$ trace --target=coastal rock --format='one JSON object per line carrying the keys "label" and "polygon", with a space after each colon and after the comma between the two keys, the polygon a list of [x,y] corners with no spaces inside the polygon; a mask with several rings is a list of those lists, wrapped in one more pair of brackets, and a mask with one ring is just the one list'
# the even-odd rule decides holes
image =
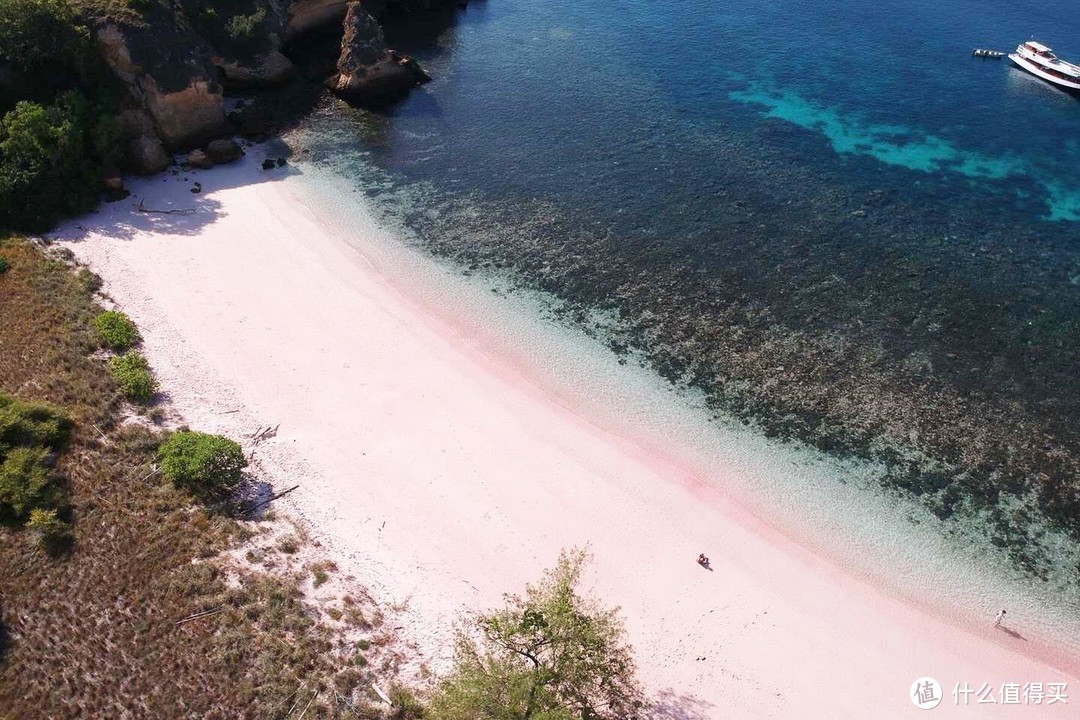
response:
{"label": "coastal rock", "polygon": [[242,149],[234,140],[228,139],[219,139],[211,142],[207,145],[205,152],[209,159],[214,164],[224,164],[237,160],[245,154]]}
{"label": "coastal rock", "polygon": [[285,84],[295,76],[296,69],[292,62],[278,50],[270,50],[257,56],[251,62],[229,61],[221,57],[214,57],[213,61],[218,70],[223,85],[229,89],[246,89],[275,87]]}
{"label": "coastal rock", "polygon": [[177,92],[166,93],[159,91],[153,78],[144,75],[138,82],[145,95],[147,109],[152,118],[162,140],[166,145],[174,149],[182,149],[199,145],[211,138],[218,137],[229,133],[230,129],[225,117],[221,85],[202,78],[193,78],[187,87]]}
{"label": "coastal rock", "polygon": [[130,195],[130,192],[126,190],[122,178],[118,176],[109,176],[104,178],[102,182],[105,192],[106,202],[114,202],[122,200]]}
{"label": "coastal rock", "polygon": [[201,169],[208,169],[212,168],[214,164],[205,151],[199,149],[195,149],[188,153],[186,163],[191,167]]}
{"label": "coastal rock", "polygon": [[274,160],[270,158],[265,158],[262,163],[262,170],[270,170],[276,167]]}
{"label": "coastal rock", "polygon": [[288,17],[284,30],[284,38],[287,42],[316,31],[339,26],[345,18],[349,4],[349,0],[298,0],[289,5],[287,12]]}
{"label": "coastal rock", "polygon": [[128,145],[128,164],[131,170],[137,174],[148,175],[157,173],[169,166],[171,162],[171,158],[165,150],[159,138],[152,135],[144,135],[132,139]]}
{"label": "coastal rock", "polygon": [[221,86],[215,81],[216,69],[207,61],[208,49],[190,30],[173,33],[157,27],[119,27],[110,23],[97,29],[98,46],[107,65],[128,88],[132,105],[144,111],[151,119],[157,135],[164,145],[174,150],[188,149],[230,132],[225,117]]}
{"label": "coastal rock", "polygon": [[410,89],[430,79],[416,61],[387,48],[382,28],[359,2],[350,3],[344,24],[345,32],[342,42],[342,49],[337,66],[339,74],[329,82],[330,89],[349,102],[360,105],[376,105],[391,101],[403,95]]}

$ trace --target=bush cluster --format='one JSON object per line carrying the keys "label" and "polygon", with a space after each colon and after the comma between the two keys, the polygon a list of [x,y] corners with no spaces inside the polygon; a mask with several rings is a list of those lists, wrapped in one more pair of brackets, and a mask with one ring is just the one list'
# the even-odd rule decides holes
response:
{"label": "bush cluster", "polygon": [[240,482],[243,468],[248,464],[240,445],[225,437],[186,430],[174,432],[159,448],[162,475],[176,486],[200,496],[211,496],[220,494],[232,489]]}
{"label": "bush cluster", "polygon": [[157,383],[150,371],[148,363],[142,355],[134,351],[129,351],[123,355],[110,359],[109,366],[113,376],[119,385],[125,397],[134,402],[143,403],[149,403],[157,389]]}
{"label": "bush cluster", "polygon": [[137,344],[141,338],[135,325],[124,313],[116,311],[104,311],[94,318],[94,327],[103,345],[115,350],[125,350]]}
{"label": "bush cluster", "polygon": [[92,32],[80,23],[68,0],[0,0],[0,64],[14,79],[0,97],[0,228],[41,233],[61,218],[90,211],[98,202],[102,175],[117,169],[123,146],[114,116],[115,82],[94,45]]}
{"label": "bush cluster", "polygon": [[0,521],[18,524],[31,520],[39,531],[47,529],[50,538],[57,538],[66,532],[66,526],[55,513],[62,500],[61,489],[52,466],[55,455],[66,443],[70,435],[71,421],[59,410],[44,404],[23,402],[0,392]]}

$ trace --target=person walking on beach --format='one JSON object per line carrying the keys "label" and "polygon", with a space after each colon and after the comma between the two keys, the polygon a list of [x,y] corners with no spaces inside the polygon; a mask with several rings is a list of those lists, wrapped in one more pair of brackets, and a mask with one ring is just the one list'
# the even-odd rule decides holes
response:
{"label": "person walking on beach", "polygon": [[997,627],[1001,626],[1006,614],[1006,610],[1002,608],[997,615],[995,621],[994,626]]}

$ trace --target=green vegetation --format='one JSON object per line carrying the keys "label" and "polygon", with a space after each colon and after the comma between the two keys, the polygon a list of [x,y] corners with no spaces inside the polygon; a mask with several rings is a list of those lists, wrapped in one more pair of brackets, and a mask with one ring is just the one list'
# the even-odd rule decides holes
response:
{"label": "green vegetation", "polygon": [[123,146],[115,119],[117,80],[106,67],[94,43],[92,33],[80,21],[73,7],[65,0],[0,0],[0,68],[6,67],[14,78],[0,95],[0,221],[0,227],[42,233],[60,218],[89,211],[96,205],[101,187],[100,177],[118,167]]}
{"label": "green vegetation", "polygon": [[7,259],[0,255],[0,274],[2,274],[8,270],[9,266]]}
{"label": "green vegetation", "polygon": [[[294,718],[306,707],[305,719],[404,720],[418,716],[380,707],[370,688],[393,673],[395,649],[382,645],[379,609],[367,600],[354,600],[378,631],[365,667],[348,662],[356,647],[318,622],[319,612],[307,604],[299,588],[311,581],[308,572],[269,575],[254,566],[240,578],[222,571],[217,556],[260,534],[260,523],[238,523],[219,512],[192,503],[191,496],[153,472],[161,437],[140,426],[122,423],[118,389],[96,354],[100,342],[92,320],[102,311],[92,302],[93,276],[87,270],[75,273],[22,239],[0,239],[0,248],[13,269],[0,282],[0,391],[0,435],[6,445],[60,448],[49,471],[65,485],[64,508],[33,508],[26,523],[0,524],[0,716],[30,720],[84,717],[283,717],[295,702]],[[49,561],[38,547],[71,539],[70,552]],[[177,626],[177,621],[206,609],[215,613]],[[124,682],[87,682],[87,678],[124,678]],[[276,553],[266,548],[267,567]],[[69,518],[70,531],[56,524]]]}
{"label": "green vegetation", "polygon": [[29,521],[38,530],[48,529],[51,537],[58,537],[64,533],[65,524],[57,516],[57,509],[63,505],[63,494],[59,479],[53,469],[53,455],[64,447],[70,434],[70,422],[65,415],[53,407],[40,403],[22,402],[0,391],[0,522],[16,525]]}
{"label": "green vegetation", "polygon": [[265,7],[259,7],[253,13],[246,15],[236,15],[231,18],[228,24],[228,31],[230,36],[236,40],[240,40],[253,37],[256,33],[259,26],[267,17],[267,13]]}
{"label": "green vegetation", "polygon": [[149,403],[156,391],[157,384],[151,373],[146,359],[136,351],[129,351],[123,355],[109,360],[109,367],[114,378],[127,399],[139,403]]}
{"label": "green vegetation", "polygon": [[174,432],[162,445],[159,450],[162,474],[176,486],[199,496],[213,496],[230,490],[240,482],[243,469],[248,464],[240,446],[229,438],[185,430]]}
{"label": "green vegetation", "polygon": [[36,534],[39,546],[47,552],[54,554],[70,545],[71,537],[69,526],[57,516],[57,511],[53,509],[34,508],[26,524],[26,529]]}
{"label": "green vegetation", "polygon": [[643,706],[642,693],[634,677],[634,666],[622,624],[615,611],[602,609],[594,601],[578,595],[577,589],[586,555],[582,550],[566,551],[540,584],[528,587],[524,598],[511,595],[505,608],[479,618],[475,624],[481,638],[477,641],[468,633],[459,634],[455,670],[438,688],[430,708],[432,717],[444,720],[624,720],[635,717]]}
{"label": "green vegetation", "polygon": [[90,120],[86,103],[82,95],[73,90],[62,94],[55,103],[46,106],[30,101],[19,102],[0,122],[0,223],[13,228],[36,232],[44,231],[62,217],[89,211],[96,205],[100,188],[91,133],[97,130]]}
{"label": "green vegetation", "polygon": [[137,344],[140,340],[140,335],[135,325],[124,313],[116,311],[104,311],[94,319],[94,326],[100,337],[102,344],[115,350],[125,350]]}
{"label": "green vegetation", "polygon": [[0,0],[0,59],[27,78],[28,83],[49,85],[57,77],[76,77],[85,72],[87,64],[93,61],[94,49],[92,40],[86,28],[78,23],[75,11],[66,0]]}

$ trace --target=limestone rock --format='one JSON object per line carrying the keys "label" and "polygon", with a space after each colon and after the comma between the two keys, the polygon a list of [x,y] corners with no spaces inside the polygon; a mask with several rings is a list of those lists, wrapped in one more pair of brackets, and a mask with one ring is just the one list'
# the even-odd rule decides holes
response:
{"label": "limestone rock", "polygon": [[396,99],[412,88],[430,79],[415,60],[395,52],[387,48],[382,28],[358,1],[350,4],[344,23],[345,27],[341,53],[337,66],[339,74],[329,82],[330,88],[337,94],[348,101],[359,105],[377,105]]}
{"label": "limestone rock", "polygon": [[118,176],[112,175],[104,178],[102,182],[105,192],[107,202],[113,202],[121,200],[129,196],[130,192],[126,190],[122,178]]}
{"label": "limestone rock", "polygon": [[135,138],[128,143],[128,161],[133,172],[145,175],[154,174],[163,170],[170,165],[171,159],[158,138],[152,135],[143,135]]}
{"label": "limestone rock", "polygon": [[298,0],[289,5],[287,12],[288,16],[284,31],[284,38],[287,42],[312,32],[340,25],[346,14],[350,0]]}
{"label": "limestone rock", "polygon": [[194,79],[184,90],[168,93],[159,92],[153,78],[144,76],[139,83],[145,94],[147,108],[164,143],[177,150],[199,145],[212,138],[228,134],[230,129],[225,117],[223,99],[220,85],[204,79]]}
{"label": "limestone rock", "polygon": [[214,57],[214,64],[218,69],[223,84],[226,88],[237,89],[266,88],[280,86],[294,77],[296,69],[292,62],[280,52],[276,50],[271,50],[259,55],[251,62],[228,61],[220,57]]}
{"label": "limestone rock", "polygon": [[214,164],[222,164],[234,161],[242,157],[244,153],[242,149],[234,140],[228,139],[220,139],[212,141],[208,144],[205,151],[210,161]]}
{"label": "limestone rock", "polygon": [[189,152],[187,156],[186,163],[191,167],[201,169],[207,169],[212,168],[214,163],[204,150],[196,149]]}

